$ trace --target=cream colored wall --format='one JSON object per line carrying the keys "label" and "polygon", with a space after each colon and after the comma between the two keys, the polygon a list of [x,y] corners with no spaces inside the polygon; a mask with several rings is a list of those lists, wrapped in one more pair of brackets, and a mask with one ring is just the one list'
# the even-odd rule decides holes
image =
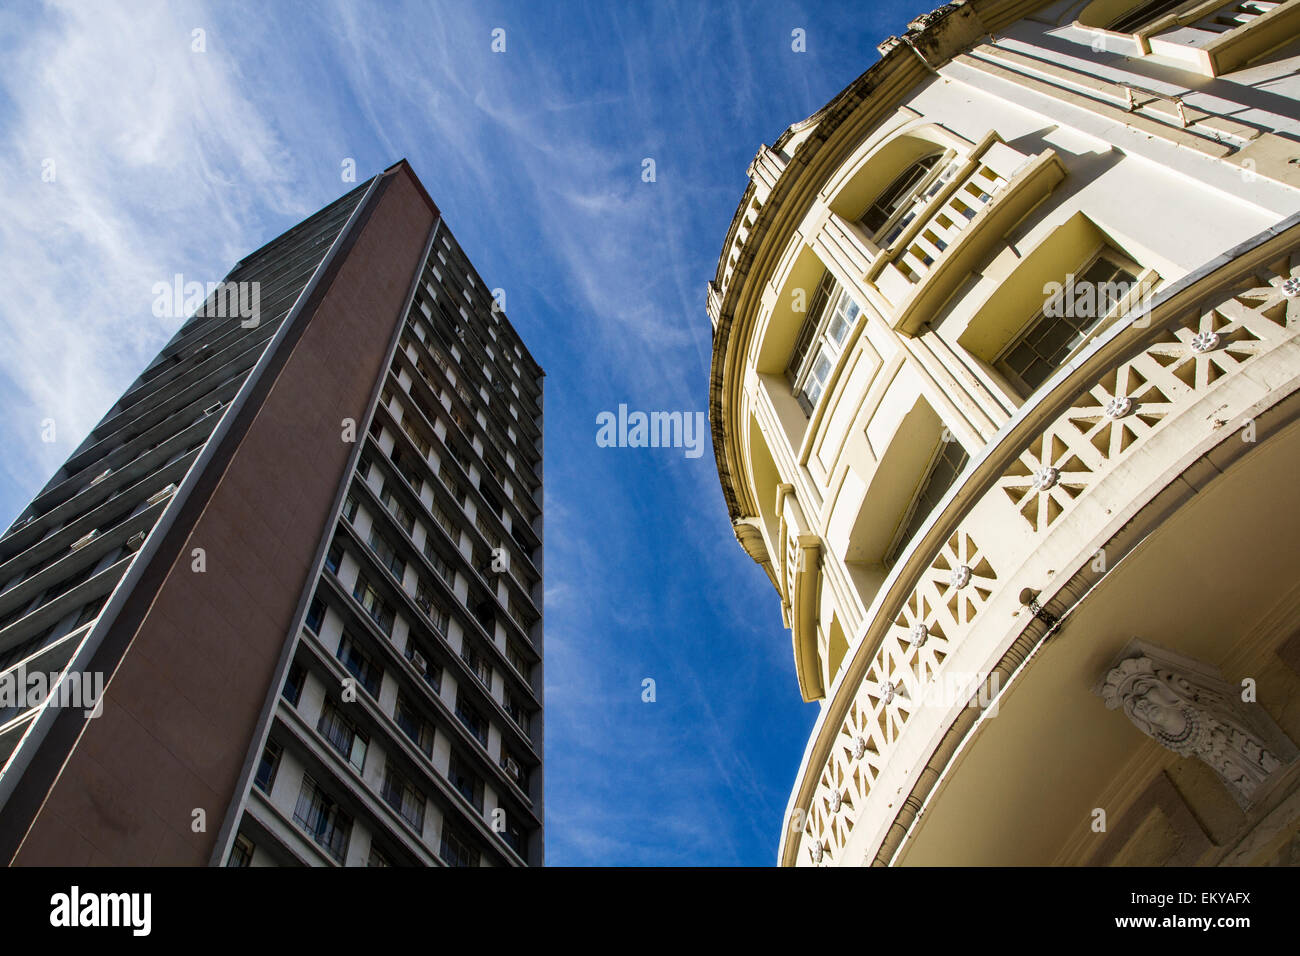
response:
{"label": "cream colored wall", "polygon": [[[951,63],[911,95],[897,114],[863,139],[812,205],[764,290],[763,308],[749,354],[757,375],[746,390],[748,404],[777,463],[780,480],[794,485],[804,509],[829,546],[824,585],[850,634],[858,625],[881,571],[844,561],[849,534],[888,442],[919,393],[969,452],[975,452],[1011,416],[1020,399],[962,341],[972,319],[991,303],[1004,306],[1023,264],[1046,243],[1056,245],[1040,268],[1058,280],[1103,237],[1167,283],[1300,208],[1300,189],[1256,174],[1250,178],[1229,158],[1206,157],[1174,142],[1161,142],[1092,113],[1082,95],[1069,98],[1076,126],[1061,123],[1059,105],[1029,87],[991,92],[970,69]],[[1053,194],[1005,236],[985,238],[980,272],[913,337],[890,329],[888,306],[864,279],[818,251],[834,230],[832,209],[859,208],[904,162],[918,154],[918,137],[966,151],[993,131],[1027,157],[1052,149],[1067,169]],[[828,266],[865,312],[848,344],[837,381],[808,428],[781,373],[803,315],[790,311],[793,289],[812,291],[821,267]],[[1043,45],[1088,39],[1089,32],[1071,27],[1048,31],[1040,24],[1023,20],[998,43],[1061,63],[1062,57]],[[1071,65],[1110,82],[1152,85],[1140,73],[1100,65],[1090,46],[1081,45]],[[1241,105],[1189,94],[1187,104],[1215,105],[1221,114],[1236,114]],[[1285,60],[1270,71],[1278,79],[1260,86],[1292,91]],[[769,555],[781,552],[777,542],[767,540]]]}
{"label": "cream colored wall", "polygon": [[[1022,410],[1022,400],[989,361],[1042,302],[1045,281],[1061,281],[1104,241],[1138,263],[1145,281],[1162,289],[1300,209],[1300,144],[1272,133],[1300,134],[1300,123],[1285,114],[1300,95],[1300,44],[1227,76],[1211,80],[1158,53],[1122,60],[1128,41],[1074,24],[1083,3],[1049,6],[947,62],[862,135],[839,147],[842,158],[794,225],[778,234],[769,269],[744,281],[762,284],[743,347],[742,388],[724,427],[743,430],[745,457],[732,472],[757,506],[767,554],[794,634],[795,655],[817,661],[799,674],[804,695],[840,709],[862,688],[844,672],[859,653],[890,572],[879,561],[923,475],[925,445],[942,428],[974,459]],[[880,250],[852,219],[906,163],[923,153],[927,141],[1005,183],[983,214],[972,221],[915,286],[887,262],[897,250]],[[823,397],[808,419],[798,406],[782,373],[804,316],[791,307],[796,289],[809,298],[824,267],[862,308]],[[801,631],[790,580],[792,535],[818,542],[820,560],[810,625]],[[761,149],[752,169],[756,192],[737,241],[746,239],[783,168],[815,123],[785,143],[783,154]],[[912,735],[879,773],[901,795],[948,723],[940,723],[927,735]],[[1060,569],[1085,563],[1098,534],[1082,525],[1074,539],[1058,534],[1042,560]],[[893,817],[861,817],[844,861],[868,861]],[[817,760],[819,734],[834,732],[818,722],[792,800],[792,811],[811,811],[801,800],[829,770]],[[980,547],[993,550],[1025,530],[996,516],[979,527]],[[793,528],[773,512],[779,486],[790,486],[805,528]],[[962,658],[972,670],[988,666],[1005,647],[994,640]],[[1139,109],[1124,109],[1127,88],[1165,93],[1163,100],[1136,93]],[[1004,614],[1015,614],[1014,598],[1003,595]],[[1176,99],[1181,99],[1190,127],[1180,122]]]}

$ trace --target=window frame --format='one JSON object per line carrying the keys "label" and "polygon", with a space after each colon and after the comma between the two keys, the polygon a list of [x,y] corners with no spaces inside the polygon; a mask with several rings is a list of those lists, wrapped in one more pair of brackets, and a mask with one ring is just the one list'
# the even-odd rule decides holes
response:
{"label": "window frame", "polygon": [[[1105,259],[1117,270],[1124,270],[1132,277],[1127,291],[1106,313],[1094,317],[1090,325],[1085,326],[1082,331],[1083,338],[1068,351],[1055,369],[1061,368],[1112,318],[1142,281],[1144,268],[1126,256],[1122,251],[1104,241],[1069,274],[1077,278],[1087,274],[1100,260]],[[1016,331],[990,364],[1023,400],[1028,399],[1043,383],[1033,386],[1008,364],[1008,357],[1032,335],[1044,321],[1056,317],[1046,316],[1045,309],[1049,298],[1045,297],[1043,303]],[[1042,381],[1049,380],[1055,370]]]}
{"label": "window frame", "polygon": [[[824,396],[835,367],[863,312],[862,307],[846,288],[839,283],[830,270],[826,269],[819,280],[786,369],[786,378],[793,394],[806,416],[810,417]],[[808,383],[814,380],[813,373],[823,357],[827,366],[826,381],[819,381],[815,398],[808,394]],[[837,339],[829,334],[833,323],[837,318],[843,323],[843,334]]]}
{"label": "window frame", "polygon": [[[917,212],[933,199],[937,181],[948,182],[944,174],[953,164],[956,151],[940,147],[936,148],[911,162],[889,182],[854,220],[876,246],[886,250],[894,243],[915,217],[907,218],[907,222],[900,222],[908,213]],[[883,219],[878,227],[873,227],[866,218],[895,189],[900,196],[894,209]],[[909,186],[900,186],[913,172],[924,165],[924,172]]]}
{"label": "window frame", "polygon": [[[954,484],[970,460],[970,453],[952,434],[945,423],[942,427],[938,441],[928,460],[921,477],[900,520],[892,538],[882,557],[882,566],[891,568],[919,530],[919,525],[914,524],[922,499],[927,495],[950,446],[954,446],[958,449],[961,459],[954,468],[951,479],[945,487],[944,494]],[[923,522],[929,511],[920,517]]]}
{"label": "window frame", "polygon": [[[283,755],[283,747],[273,740],[268,739],[259,758],[253,781],[254,786],[269,796],[274,786]],[[269,766],[269,770],[264,773],[264,768]]]}

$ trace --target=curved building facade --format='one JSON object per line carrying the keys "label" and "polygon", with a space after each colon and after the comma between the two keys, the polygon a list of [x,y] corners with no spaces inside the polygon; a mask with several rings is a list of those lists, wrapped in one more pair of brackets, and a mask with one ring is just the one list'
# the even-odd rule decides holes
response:
{"label": "curved building facade", "polygon": [[710,403],[716,462],[738,542],[771,578],[791,640],[800,693],[822,704],[793,787],[778,853],[783,865],[1300,863],[1300,512],[1293,489],[1300,450],[1300,3],[967,0],[941,8],[880,45],[881,59],[817,113],[758,150],[707,296],[714,332]]}

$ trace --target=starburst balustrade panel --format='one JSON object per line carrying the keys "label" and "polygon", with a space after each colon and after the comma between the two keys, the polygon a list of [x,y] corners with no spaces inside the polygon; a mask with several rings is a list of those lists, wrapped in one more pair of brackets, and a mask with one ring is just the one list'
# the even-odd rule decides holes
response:
{"label": "starburst balustrade panel", "polygon": [[1107,373],[1039,436],[998,480],[998,486],[1035,534],[1045,531],[1072,507],[1085,492],[1135,446],[1164,424],[1174,411],[1294,334],[1300,319],[1300,263],[1293,254],[1237,289],[1223,301],[1196,309],[1181,323],[1162,331],[1144,352]]}
{"label": "starburst balustrade panel", "polygon": [[944,544],[930,566],[918,577],[918,582],[880,646],[841,725],[819,782],[804,830],[804,842],[813,863],[836,862],[847,842],[859,811],[916,707],[924,699],[927,685],[937,679],[951,647],[987,603],[997,584],[997,573],[969,534],[958,530]]}

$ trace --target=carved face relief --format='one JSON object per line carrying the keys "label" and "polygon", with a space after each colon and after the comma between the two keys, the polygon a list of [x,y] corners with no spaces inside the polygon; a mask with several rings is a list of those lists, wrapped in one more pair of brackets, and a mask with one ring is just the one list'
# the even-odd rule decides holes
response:
{"label": "carved face relief", "polygon": [[1134,682],[1132,694],[1125,699],[1124,708],[1127,715],[1145,734],[1178,739],[1187,732],[1187,722],[1180,699],[1157,677],[1140,678]]}
{"label": "carved face relief", "polygon": [[[1205,673],[1160,666],[1146,655],[1125,659],[1110,670],[1100,693],[1110,709],[1119,707],[1138,729],[1164,747],[1183,757],[1199,759],[1216,773],[1242,807],[1250,806],[1260,785],[1265,782],[1283,765],[1265,738],[1253,729],[1249,717],[1234,705],[1234,689],[1220,678],[1208,677]],[[1290,743],[1285,737],[1280,737],[1285,747]]]}

